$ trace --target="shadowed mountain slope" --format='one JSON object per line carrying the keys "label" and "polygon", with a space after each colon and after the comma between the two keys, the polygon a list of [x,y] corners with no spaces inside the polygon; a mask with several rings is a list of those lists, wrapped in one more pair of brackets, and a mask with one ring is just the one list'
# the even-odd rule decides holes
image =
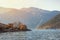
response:
{"label": "shadowed mountain slope", "polygon": [[47,22],[38,27],[38,29],[60,29],[60,14],[57,15],[53,18]]}

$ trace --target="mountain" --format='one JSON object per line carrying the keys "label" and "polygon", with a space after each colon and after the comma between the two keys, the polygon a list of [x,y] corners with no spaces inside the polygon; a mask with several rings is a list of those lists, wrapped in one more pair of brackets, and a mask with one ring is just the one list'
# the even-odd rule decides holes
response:
{"label": "mountain", "polygon": [[60,29],[60,14],[57,15],[47,22],[38,27],[38,29]]}
{"label": "mountain", "polygon": [[18,9],[8,8],[4,8],[0,7],[0,22],[3,23],[7,23],[5,24],[13,22],[19,22],[19,21],[25,24],[30,28],[35,28],[40,25],[46,22],[52,18],[53,17],[60,13],[60,11],[50,11],[37,8],[33,7],[27,8]]}

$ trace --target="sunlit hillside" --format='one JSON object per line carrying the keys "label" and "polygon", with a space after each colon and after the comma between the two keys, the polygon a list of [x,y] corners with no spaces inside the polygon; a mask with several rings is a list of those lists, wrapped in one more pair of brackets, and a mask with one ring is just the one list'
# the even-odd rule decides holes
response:
{"label": "sunlit hillside", "polygon": [[40,25],[46,22],[53,17],[58,14],[59,14],[59,11],[50,11],[37,8],[33,7],[27,8],[16,9],[12,8],[6,8],[0,7],[0,22],[3,23],[7,24],[8,23],[19,22],[19,21],[25,24],[30,28],[35,28]]}

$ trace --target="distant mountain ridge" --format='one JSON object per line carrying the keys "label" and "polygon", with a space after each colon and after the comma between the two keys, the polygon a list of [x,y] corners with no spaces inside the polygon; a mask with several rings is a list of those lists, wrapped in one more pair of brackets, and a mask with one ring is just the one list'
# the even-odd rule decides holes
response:
{"label": "distant mountain ridge", "polygon": [[60,13],[60,11],[50,11],[37,8],[33,7],[29,7],[31,8],[25,8],[19,9],[7,8],[0,8],[0,22],[6,23],[17,22],[19,21],[25,24],[30,28],[35,28],[40,25],[46,22],[56,15]]}

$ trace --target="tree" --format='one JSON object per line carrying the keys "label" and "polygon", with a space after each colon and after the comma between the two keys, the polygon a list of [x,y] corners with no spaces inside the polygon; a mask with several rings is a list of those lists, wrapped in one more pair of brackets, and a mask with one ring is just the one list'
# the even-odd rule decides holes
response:
{"label": "tree", "polygon": [[27,28],[27,26],[23,24],[20,24],[19,26],[19,30],[26,30]]}
{"label": "tree", "polygon": [[7,25],[9,26],[6,28],[13,28],[13,24],[11,23]]}

